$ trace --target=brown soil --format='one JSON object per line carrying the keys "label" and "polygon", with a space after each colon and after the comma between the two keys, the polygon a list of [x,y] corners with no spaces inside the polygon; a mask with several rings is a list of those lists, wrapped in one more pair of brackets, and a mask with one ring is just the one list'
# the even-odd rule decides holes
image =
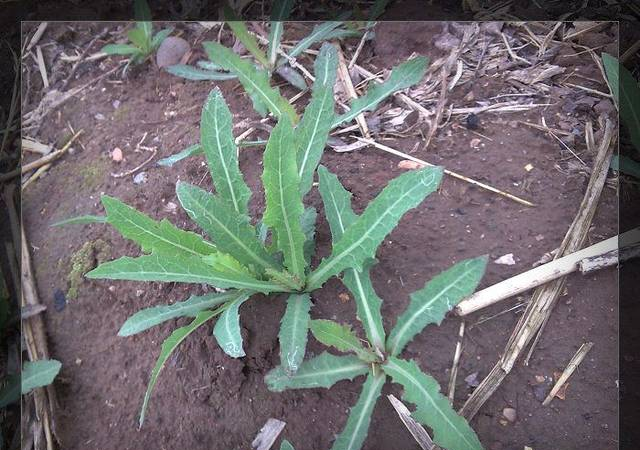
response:
{"label": "brown soil", "polygon": [[[327,449],[344,426],[349,408],[356,402],[362,379],[339,383],[329,390],[299,390],[279,394],[268,392],[262,377],[278,363],[277,328],[285,306],[283,296],[257,297],[241,307],[242,324],[246,332],[246,358],[230,359],[218,348],[207,326],[195,333],[175,353],[160,376],[144,427],[138,431],[137,420],[143,395],[162,340],[187,319],[167,323],[133,337],[121,338],[115,334],[126,318],[143,307],[181,300],[206,289],[199,285],[96,281],[86,280],[64,310],[57,312],[52,305],[55,290],[66,290],[70,258],[85,242],[99,238],[110,244],[110,258],[137,254],[137,247],[105,225],[49,227],[52,222],[80,214],[101,214],[100,194],[116,196],[156,218],[167,217],[178,226],[196,230],[181,208],[167,213],[169,201],[178,204],[174,186],[178,179],[206,186],[211,182],[202,158],[191,158],[172,167],[147,166],[148,182],[135,186],[131,177],[115,178],[109,174],[132,168],[149,156],[133,149],[146,132],[145,146],[157,146],[163,158],[197,141],[200,109],[213,83],[181,80],[148,64],[124,82],[103,80],[47,118],[37,137],[52,144],[68,135],[67,124],[85,131],[79,146],[25,192],[23,213],[42,300],[49,308],[46,314],[52,355],[64,363],[57,383],[62,413],[56,418],[64,449],[246,449],[269,416],[287,422],[283,435],[299,449]],[[515,266],[489,264],[481,288],[530,268],[536,260],[559,245],[577,210],[589,177],[585,172],[566,170],[569,161],[555,140],[513,121],[538,122],[542,111],[550,127],[558,127],[568,98],[550,98],[553,105],[542,110],[504,114],[480,113],[482,145],[475,149],[469,145],[476,135],[452,122],[440,131],[429,149],[414,155],[533,200],[538,206],[529,208],[446,177],[440,190],[407,214],[380,247],[372,274],[374,287],[384,300],[383,313],[387,330],[407,304],[408,295],[440,271],[465,258],[489,253],[491,261],[507,253],[515,254]],[[617,445],[617,360],[618,310],[615,269],[607,269],[588,276],[571,276],[528,367],[519,364],[471,423],[487,449],[522,449],[525,444],[537,450],[588,448],[592,450],[614,449]],[[482,380],[499,357],[518,318],[518,312],[508,312],[476,326],[470,326],[481,318],[510,308],[513,300],[470,317],[458,378],[455,403],[458,408],[472,391],[463,380],[475,371]],[[338,154],[327,149],[322,161],[352,193],[357,213],[394,177],[401,173],[397,159],[373,149]],[[388,68],[413,52],[437,57],[429,44],[441,28],[430,24],[378,24],[376,41],[363,57],[378,68]],[[446,388],[460,320],[451,318],[419,335],[404,351]],[[377,403],[365,450],[418,448],[384,396]],[[565,400],[556,399],[546,408],[535,396],[535,376],[561,371],[579,346],[589,340],[596,345],[570,380]],[[339,295],[348,291],[335,278],[314,294],[312,316],[356,324],[354,300],[342,301]],[[617,233],[616,190],[606,187],[588,239],[593,243]],[[242,149],[239,163],[254,194],[250,210],[255,218],[263,207],[260,148]],[[457,106],[475,106],[463,98],[472,88],[478,100],[498,93],[504,82],[498,74],[484,74],[471,85],[459,86],[452,93]],[[93,25],[74,25],[75,32],[69,37],[65,24],[50,24],[57,51],[87,42],[96,31]],[[258,117],[235,81],[219,83],[237,121]],[[70,87],[82,84],[114,64],[110,60],[82,65]],[[317,226],[317,260],[331,249],[328,224],[321,218]],[[588,54],[572,58],[572,64],[591,77],[601,78]],[[400,138],[384,142],[399,149],[412,149],[417,138]],[[504,407],[517,409],[516,423],[501,424]],[[108,155],[115,146],[122,149],[126,159],[118,165]],[[28,102],[39,101],[36,72]],[[322,211],[322,204],[314,188],[308,202]],[[580,141],[575,145],[588,164],[592,159]],[[322,351],[322,346],[310,338],[309,355]],[[382,393],[400,395],[399,387],[389,384]],[[596,117],[592,110],[579,112],[581,121]],[[590,86],[607,89],[601,82]]]}

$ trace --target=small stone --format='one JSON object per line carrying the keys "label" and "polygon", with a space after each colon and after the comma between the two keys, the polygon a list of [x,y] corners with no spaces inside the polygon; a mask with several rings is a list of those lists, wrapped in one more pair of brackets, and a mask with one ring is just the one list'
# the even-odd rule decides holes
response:
{"label": "small stone", "polygon": [[466,121],[466,127],[469,129],[474,130],[478,128],[479,124],[479,119],[477,115],[472,113],[467,116]]}
{"label": "small stone", "polygon": [[340,293],[338,296],[341,302],[344,303],[348,302],[350,299],[349,295],[346,293]]}
{"label": "small stone", "polygon": [[97,120],[105,120],[106,117],[101,113],[98,113],[94,115],[94,118]]}
{"label": "small stone", "polygon": [[545,383],[546,381],[546,377],[543,375],[537,375],[536,374],[535,379],[538,384]]}
{"label": "small stone", "polygon": [[464,380],[468,387],[474,388],[478,386],[479,384],[478,376],[478,372],[474,372],[465,377]]}
{"label": "small stone", "polygon": [[514,265],[516,264],[513,253],[503,255],[495,260],[494,261],[495,264],[504,265]]}
{"label": "small stone", "polygon": [[543,240],[544,240],[544,235],[540,234],[539,234],[535,236],[535,240],[539,242]]}
{"label": "small stone", "polygon": [[118,109],[121,103],[120,101],[116,99],[112,103],[112,107],[113,105],[114,109]]}
{"label": "small stone", "polygon": [[148,177],[146,172],[141,172],[137,174],[136,174],[133,179],[134,184],[138,184],[137,185],[145,183],[147,181]]}
{"label": "small stone", "polygon": [[123,154],[122,150],[118,147],[115,147],[111,153],[111,157],[114,162],[121,162],[123,159]]}
{"label": "small stone", "polygon": [[177,204],[173,202],[167,202],[167,204],[163,206],[163,210],[168,213],[175,214],[177,210]]}
{"label": "small stone", "polygon": [[537,400],[541,402],[545,400],[547,393],[546,395],[547,388],[545,384],[540,384],[533,387],[533,392],[534,396]]}
{"label": "small stone", "polygon": [[76,358],[75,363],[75,364],[79,366],[80,365],[82,364],[82,360],[80,358]]}
{"label": "small stone", "polygon": [[163,41],[158,48],[156,56],[156,60],[158,67],[162,68],[178,64],[180,61],[190,49],[190,46],[188,42],[180,37],[170,36]]}
{"label": "small stone", "polygon": [[109,291],[113,293],[114,292],[116,291],[116,287],[112,285],[113,286],[109,286],[108,289]]}
{"label": "small stone", "polygon": [[469,144],[471,148],[478,149],[480,145],[481,141],[482,140],[478,138],[474,138],[470,140]]}
{"label": "small stone", "polygon": [[468,91],[470,92],[466,94],[464,98],[465,101],[469,102],[473,102],[475,99],[475,95],[473,91]]}
{"label": "small stone", "polygon": [[422,164],[414,161],[408,160],[403,160],[398,163],[397,167],[402,169],[406,169],[413,170],[422,168],[425,166]]}
{"label": "small stone", "polygon": [[517,419],[517,414],[515,409],[510,407],[508,407],[503,409],[503,414],[504,418],[508,420],[509,422],[514,423]]}
{"label": "small stone", "polygon": [[63,291],[59,289],[57,289],[54,293],[54,307],[55,311],[60,312],[66,307],[67,300]]}
{"label": "small stone", "polygon": [[529,172],[534,169],[534,166],[533,165],[529,163],[530,164],[528,164],[524,167],[525,171]]}
{"label": "small stone", "polygon": [[140,297],[144,294],[144,290],[138,289],[135,293],[136,297]]}

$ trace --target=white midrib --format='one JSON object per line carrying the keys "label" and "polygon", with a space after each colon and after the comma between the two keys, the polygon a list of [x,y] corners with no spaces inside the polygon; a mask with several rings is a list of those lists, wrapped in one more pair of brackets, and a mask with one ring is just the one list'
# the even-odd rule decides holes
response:
{"label": "white midrib", "polygon": [[[433,411],[439,412],[440,417],[444,419],[446,422],[452,429],[457,431],[456,427],[449,419],[446,415],[441,413],[440,409],[436,405],[431,396],[422,386],[417,379],[416,379],[408,372],[407,372],[401,367],[390,361],[388,364],[392,366],[397,370],[405,375],[410,381],[424,396],[431,406]],[[474,447],[473,443],[469,442],[463,434],[457,432],[457,435],[465,441],[470,448]]]}
{"label": "white midrib", "polygon": [[[207,217],[211,220],[215,222],[243,249],[256,261],[260,263],[264,267],[275,267],[270,263],[263,259],[244,244],[244,242],[240,239],[233,233],[221,222],[213,215],[195,198],[191,196],[192,201],[199,206]],[[193,210],[188,210],[183,203],[183,208],[194,217],[198,217]]]}
{"label": "white midrib", "polygon": [[270,49],[269,60],[272,64],[276,61],[277,49],[278,46],[272,44],[280,41],[280,37],[282,34],[283,28],[281,22],[272,23],[274,27],[274,32],[270,40]]}
{"label": "white midrib", "polygon": [[320,279],[339,262],[355,248],[359,246],[369,235],[371,230],[378,226],[390,211],[407,196],[411,194],[416,189],[425,184],[425,180],[421,180],[414,187],[407,191],[388,207],[369,228],[367,232],[365,233],[351,245],[340,254],[330,259],[328,263],[322,268],[310,276],[308,284],[312,286]]}
{"label": "white midrib", "polygon": [[[383,339],[378,330],[373,317],[372,312],[366,299],[366,294],[365,294],[360,275],[355,269],[349,269],[353,272],[359,294],[363,301],[362,302],[367,322],[366,326],[369,330],[374,345],[382,350],[383,345]],[[336,213],[336,217],[341,231],[341,236],[345,230],[344,222],[337,206],[337,202],[334,195],[334,193],[331,189],[329,192]]]}
{"label": "white midrib", "polygon": [[345,350],[340,349],[340,350],[345,351],[352,351],[357,354],[358,354],[360,350],[364,350],[360,348],[359,348],[355,345],[339,336],[331,334],[327,332],[320,332],[321,335],[327,336],[332,338],[339,343],[343,345]]}
{"label": "white midrib", "polygon": [[[304,152],[304,156],[302,161],[300,167],[298,175],[300,179],[301,178],[305,168],[311,148],[314,142],[322,115],[317,113],[315,120],[313,131],[309,140],[306,148]],[[323,96],[322,102],[320,106],[320,111],[322,111],[326,102],[327,96]]]}
{"label": "white midrib", "polygon": [[352,372],[356,370],[361,370],[364,366],[358,363],[359,364],[353,364],[349,366],[343,366],[339,368],[334,369],[330,369],[322,371],[316,371],[311,373],[305,374],[296,374],[293,379],[298,380],[310,378],[318,378],[320,377]]}
{"label": "white midrib", "polygon": [[352,435],[348,443],[347,450],[351,450],[355,440],[358,435],[357,431],[362,425],[365,419],[368,414],[366,414],[370,406],[370,404],[375,402],[377,390],[379,385],[384,382],[386,377],[382,376],[377,380],[374,379],[374,383],[369,391],[362,409],[362,413],[360,414],[356,423],[355,431]]}
{"label": "white midrib", "polygon": [[426,303],[414,314],[407,320],[403,324],[399,330],[395,335],[394,343],[391,352],[392,355],[396,355],[397,348],[402,337],[406,331],[424,311],[428,309],[462,279],[469,275],[473,269],[469,269],[459,276],[436,294],[430,301]]}
{"label": "white midrib", "polygon": [[234,69],[239,76],[241,76],[258,91],[265,100],[272,106],[274,112],[276,112],[278,117],[282,115],[282,111],[280,109],[264,92],[250,77],[246,75],[240,70],[238,68],[233,62],[228,60],[228,64]]}
{"label": "white midrib", "polygon": [[215,135],[219,157],[221,163],[225,174],[225,178],[227,182],[232,199],[233,204],[235,209],[238,213],[241,213],[236,196],[235,191],[233,186],[222,150],[222,147],[220,139],[220,132],[218,122],[218,118],[216,112],[217,107],[218,106],[214,105],[213,119],[214,123]]}
{"label": "white midrib", "polygon": [[[290,349],[294,350],[293,352],[294,354],[296,349],[295,346],[295,339],[297,332],[298,326],[298,322],[297,318],[301,308],[302,304],[298,297],[292,298],[293,306],[293,322],[290,336],[291,340],[289,347]],[[290,350],[289,354],[293,353],[292,352]]]}
{"label": "white midrib", "polygon": [[286,230],[287,236],[289,243],[290,259],[293,272],[297,275],[301,273],[300,270],[298,258],[296,254],[294,241],[286,209],[284,203],[284,186],[282,177],[283,173],[282,164],[284,158],[282,154],[283,149],[282,142],[282,136],[279,143],[278,160],[278,188],[280,200],[280,207],[282,216]]}

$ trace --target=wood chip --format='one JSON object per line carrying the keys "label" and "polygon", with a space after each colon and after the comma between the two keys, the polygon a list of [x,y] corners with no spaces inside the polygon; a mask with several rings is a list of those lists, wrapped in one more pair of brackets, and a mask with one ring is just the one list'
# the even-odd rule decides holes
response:
{"label": "wood chip", "polygon": [[274,418],[269,418],[256,436],[251,445],[254,450],[269,450],[273,445],[287,423]]}

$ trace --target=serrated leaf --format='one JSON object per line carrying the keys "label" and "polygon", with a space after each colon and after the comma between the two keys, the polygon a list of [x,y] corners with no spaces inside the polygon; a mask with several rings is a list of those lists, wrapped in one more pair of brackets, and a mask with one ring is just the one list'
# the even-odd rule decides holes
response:
{"label": "serrated leaf", "polygon": [[274,282],[258,280],[252,277],[216,271],[200,257],[169,257],[153,254],[135,258],[123,257],[113,261],[104,263],[89,272],[85,276],[92,279],[111,279],[141,281],[156,281],[194,283],[203,283],[221,288],[228,288],[247,289],[265,293],[286,291],[282,286]]}
{"label": "serrated leaf", "polygon": [[268,268],[266,271],[266,275],[273,281],[286,288],[287,288],[287,291],[300,291],[304,286],[303,279],[286,271],[278,271]]}
{"label": "serrated leaf", "polygon": [[[384,349],[385,335],[382,318],[380,310],[382,301],[373,288],[368,267],[359,272],[353,269],[345,269],[342,281],[351,292],[355,299],[357,308],[357,316],[363,325],[365,332],[370,343],[381,351]],[[323,165],[318,168],[319,182],[319,188],[325,209],[325,214],[330,226],[333,242],[337,242],[342,236],[346,228],[358,219],[351,206],[351,193],[344,188],[336,176],[328,171]]]}
{"label": "serrated leaf", "polygon": [[175,349],[193,332],[222,311],[223,306],[215,311],[204,311],[199,313],[196,317],[189,325],[179,328],[172,332],[170,336],[164,341],[161,347],[161,351],[156,363],[152,371],[149,383],[146,390],[139,420],[139,427],[141,428],[143,424],[151,394],[156,383],[160,372]]}
{"label": "serrated leaf", "polygon": [[409,87],[419,82],[424,76],[426,72],[428,61],[427,57],[419,56],[403,63],[394,68],[386,81],[380,84],[375,83],[369,87],[365,95],[356,99],[351,103],[349,111],[337,117],[332,124],[332,128],[336,127],[355,118],[362,112],[372,110],[384,99],[395,92]]}
{"label": "serrated leaf", "polygon": [[303,251],[305,237],[301,227],[301,218],[304,208],[300,194],[296,160],[296,150],[294,145],[294,131],[290,122],[285,118],[281,118],[272,131],[263,156],[264,171],[262,177],[265,192],[266,208],[262,221],[275,233],[279,249],[283,252],[285,265],[290,272],[302,279],[305,274],[305,261]]}
{"label": "serrated leaf", "polygon": [[615,100],[619,108],[620,119],[624,122],[629,131],[632,143],[637,150],[640,150],[640,90],[638,83],[629,70],[619,63],[618,59],[606,53],[602,53],[602,60],[610,87]]}
{"label": "serrated leaf", "polygon": [[280,450],[295,450],[295,449],[291,443],[287,440],[286,439],[281,442]]}
{"label": "serrated leaf", "polygon": [[62,364],[56,360],[39,360],[35,361],[28,361],[23,364],[21,375],[21,392],[23,395],[28,393],[33,389],[51,384],[61,369]]}
{"label": "serrated leaf", "polygon": [[103,195],[101,199],[106,212],[108,223],[118,230],[122,236],[135,242],[140,245],[143,251],[148,253],[152,252],[172,256],[181,256],[206,255],[216,252],[216,247],[197,234],[179,229],[165,219],[158,222],[114,197]]}
{"label": "serrated leaf", "polygon": [[333,87],[335,80],[337,65],[337,50],[330,44],[324,44],[315,63],[316,79],[313,86],[312,98],[296,131],[296,144],[298,148],[297,161],[301,196],[304,197],[312,187],[314,173],[324,150],[334,116],[334,98]]}
{"label": "serrated leaf", "polygon": [[220,89],[216,87],[211,91],[202,111],[201,120],[201,144],[203,148],[216,191],[221,199],[230,204],[239,214],[246,214],[251,192],[244,180],[239,167],[237,152],[233,132],[232,115],[222,95]]}
{"label": "serrated leaf", "polygon": [[247,267],[253,267],[262,274],[267,267],[280,269],[280,267],[267,252],[262,243],[258,240],[255,229],[249,222],[248,217],[237,212],[219,198],[193,185],[178,181],[176,188],[178,198],[182,206],[188,214],[214,241],[221,252],[230,254]]}
{"label": "serrated leaf", "polygon": [[154,35],[151,41],[151,48],[152,50],[156,50],[160,45],[170,34],[173,30],[173,28],[168,28],[160,31]]}
{"label": "serrated leaf", "polygon": [[412,416],[421,423],[430,427],[433,431],[433,441],[438,445],[449,450],[482,450],[482,446],[476,434],[463,417],[457,414],[452,408],[447,398],[439,392],[440,388],[436,380],[432,377],[423,373],[414,361],[405,361],[391,356],[383,366],[383,370],[392,377],[393,381],[402,385],[404,389],[403,400],[414,404],[418,407]]}
{"label": "serrated leaf", "polygon": [[294,124],[298,122],[298,117],[294,109],[285,98],[281,96],[278,90],[270,86],[269,81],[269,74],[264,70],[257,69],[251,62],[244,60],[227,48],[215,42],[204,42],[203,46],[209,57],[213,62],[221,66],[225,69],[237,75],[243,86],[252,99],[254,107],[264,118],[269,110],[276,118],[288,117]]}
{"label": "serrated leaf", "polygon": [[429,324],[440,324],[447,313],[463,299],[474,292],[486,269],[487,256],[483,256],[478,258],[468,259],[460,262],[428,281],[423,288],[411,294],[409,306],[398,318],[395,326],[392,330],[387,341],[387,348],[391,355],[395,356],[401,353],[405,345],[409,342]]}
{"label": "serrated leaf", "polygon": [[199,144],[194,144],[177,153],[170,156],[166,158],[160,159],[157,163],[158,165],[170,167],[177,162],[181,160],[191,156],[195,156],[204,154],[203,147]]}
{"label": "serrated leaf", "polygon": [[100,51],[107,54],[112,55],[123,55],[142,54],[141,50],[137,47],[133,45],[127,44],[108,44],[102,47]]}
{"label": "serrated leaf", "polygon": [[303,251],[307,267],[310,265],[311,258],[315,249],[315,235],[317,215],[316,209],[312,207],[309,207],[305,209],[301,218],[301,227],[305,237],[305,241]]}
{"label": "serrated leaf", "polygon": [[241,333],[239,311],[239,307],[248,299],[250,294],[245,294],[236,299],[231,302],[215,324],[213,334],[220,346],[226,354],[234,358],[245,356],[243,348],[243,341]]}
{"label": "serrated leaf", "polygon": [[309,275],[307,286],[311,289],[318,288],[329,278],[348,268],[360,270],[365,262],[374,256],[377,248],[384,238],[398,223],[403,215],[410,209],[415,207],[421,203],[427,195],[436,190],[442,178],[442,167],[428,167],[423,169],[404,173],[390,182],[382,191],[367,207],[361,216],[347,228],[341,238],[334,244],[331,255],[323,260],[317,269]]}
{"label": "serrated leaf", "polygon": [[246,291],[234,291],[236,290],[219,293],[215,292],[206,294],[201,296],[191,296],[188,300],[167,305],[163,305],[146,308],[139,311],[127,319],[118,332],[118,336],[130,336],[139,333],[159,324],[176,318],[185,317],[196,317],[198,313],[246,295]]}
{"label": "serrated leaf", "polygon": [[297,371],[304,358],[307,342],[308,329],[310,318],[309,311],[311,307],[310,295],[306,294],[293,294],[288,297],[286,311],[282,318],[278,337],[280,346],[280,365],[289,376],[294,375]]}
{"label": "serrated leaf", "polygon": [[185,64],[177,64],[164,68],[167,72],[185,79],[200,81],[201,80],[213,80],[220,81],[234,79],[238,77],[236,75],[228,72],[223,72],[196,68]]}
{"label": "serrated leaf", "polygon": [[346,324],[343,325],[331,320],[320,319],[310,321],[310,329],[315,338],[320,342],[327,346],[331,346],[342,352],[351,352],[356,354],[359,358],[368,362],[372,362],[376,360],[376,356],[364,348],[361,342],[352,330],[350,326]]}
{"label": "serrated leaf", "polygon": [[335,21],[324,22],[315,26],[310,34],[299,41],[289,52],[289,57],[295,58],[314,44],[315,43],[327,39],[327,37],[334,29],[338,27],[349,17],[350,13],[346,12],[341,14]]}
{"label": "serrated leaf", "polygon": [[107,217],[103,216],[91,215],[82,215],[84,216],[79,216],[66,219],[56,222],[50,225],[51,227],[75,224],[80,224],[103,223],[107,223]]}
{"label": "serrated leaf", "polygon": [[224,12],[225,22],[231,29],[235,36],[256,59],[265,68],[269,66],[269,62],[267,57],[263,50],[259,46],[258,42],[253,35],[249,33],[245,23],[239,19],[228,5],[225,5],[223,9]]}
{"label": "serrated leaf", "polygon": [[282,37],[283,29],[283,23],[289,16],[294,4],[294,0],[278,0],[273,3],[272,10],[270,17],[270,28],[268,52],[269,62],[270,66],[274,67],[277,57],[277,51]]}
{"label": "serrated leaf", "polygon": [[235,274],[241,276],[247,276],[254,277],[255,273],[240,263],[240,262],[230,255],[225,253],[216,252],[216,253],[202,257],[203,261],[211,266],[214,270],[226,273]]}
{"label": "serrated leaf", "polygon": [[351,380],[357,376],[366,374],[369,369],[368,365],[360,360],[355,356],[348,355],[342,356],[337,356],[324,352],[317,356],[307,360],[302,363],[295,375],[289,376],[282,367],[279,366],[271,370],[264,378],[270,391],[280,392],[286,389],[317,388],[328,388],[339,381],[344,380]]}
{"label": "serrated leaf", "polygon": [[379,397],[386,378],[385,374],[379,374],[376,376],[370,373],[367,377],[357,402],[351,410],[348,417],[347,423],[343,431],[337,437],[331,449],[334,450],[360,450],[367,436],[373,410]]}

